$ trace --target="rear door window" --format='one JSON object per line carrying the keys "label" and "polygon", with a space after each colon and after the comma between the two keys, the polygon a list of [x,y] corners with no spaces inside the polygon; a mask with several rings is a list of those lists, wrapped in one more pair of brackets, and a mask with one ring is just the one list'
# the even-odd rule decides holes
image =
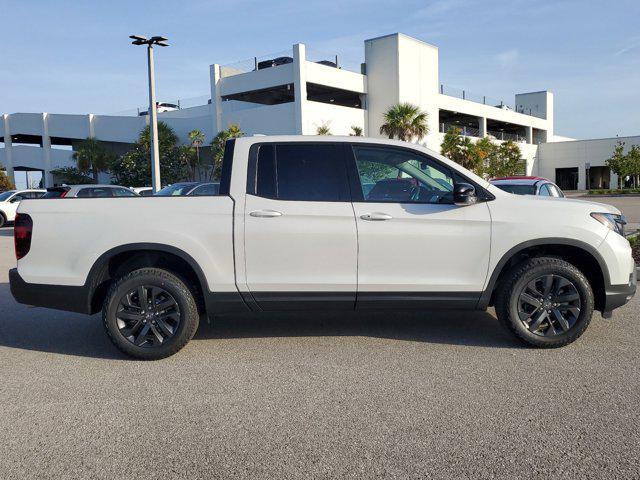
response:
{"label": "rear door window", "polygon": [[125,188],[120,187],[118,188],[113,188],[111,189],[114,197],[133,197],[137,196],[134,192],[130,190]]}
{"label": "rear door window", "polygon": [[84,188],[79,191],[77,195],[78,198],[102,198],[111,197],[112,193],[110,188],[93,187],[91,188]]}
{"label": "rear door window", "polygon": [[323,143],[314,143],[265,144],[259,147],[255,169],[255,193],[259,196],[281,200],[306,201],[350,201],[350,194],[348,178],[342,150],[337,144]]}

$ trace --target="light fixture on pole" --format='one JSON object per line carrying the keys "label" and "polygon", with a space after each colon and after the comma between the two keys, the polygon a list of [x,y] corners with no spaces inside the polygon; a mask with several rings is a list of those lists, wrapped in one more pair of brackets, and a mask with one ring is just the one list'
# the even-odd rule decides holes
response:
{"label": "light fixture on pole", "polygon": [[147,45],[148,61],[149,99],[150,131],[152,189],[155,194],[161,187],[158,138],[157,117],[157,113],[155,93],[154,58],[153,57],[153,45],[165,47],[170,45],[166,43],[167,38],[159,36],[154,36],[148,39],[144,37],[135,35],[131,35],[129,38],[133,39],[132,44],[137,45]]}

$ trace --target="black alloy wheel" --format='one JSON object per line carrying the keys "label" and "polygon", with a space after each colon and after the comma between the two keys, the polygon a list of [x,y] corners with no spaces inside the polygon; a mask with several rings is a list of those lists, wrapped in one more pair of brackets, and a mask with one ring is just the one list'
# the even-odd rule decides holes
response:
{"label": "black alloy wheel", "polygon": [[548,274],[539,277],[526,284],[521,290],[518,300],[518,314],[525,327],[532,333],[541,336],[555,336],[568,331],[574,326],[580,314],[581,304],[580,296],[576,287],[572,282],[563,276],[552,274]]}
{"label": "black alloy wheel", "polygon": [[170,293],[160,287],[149,285],[142,285],[124,294],[121,298],[116,315],[116,319],[120,334],[129,341],[139,347],[152,347],[160,345],[174,336],[180,326],[181,316],[179,305]]}

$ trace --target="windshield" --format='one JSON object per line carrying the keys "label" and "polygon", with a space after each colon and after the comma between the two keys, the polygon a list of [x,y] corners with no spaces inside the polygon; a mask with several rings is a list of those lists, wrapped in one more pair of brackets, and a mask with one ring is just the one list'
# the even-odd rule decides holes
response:
{"label": "windshield", "polygon": [[513,194],[522,195],[535,195],[536,190],[535,185],[509,184],[494,185],[502,190]]}
{"label": "windshield", "polygon": [[12,191],[8,191],[1,193],[0,194],[0,201],[5,201],[15,193],[15,190],[10,190]]}
{"label": "windshield", "polygon": [[186,184],[175,184],[164,188],[158,191],[155,195],[158,196],[183,196],[187,194],[196,184]]}

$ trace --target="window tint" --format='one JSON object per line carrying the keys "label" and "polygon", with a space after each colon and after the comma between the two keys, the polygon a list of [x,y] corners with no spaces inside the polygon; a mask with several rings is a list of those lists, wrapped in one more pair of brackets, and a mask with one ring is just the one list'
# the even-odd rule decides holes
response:
{"label": "window tint", "polygon": [[551,193],[549,189],[547,184],[543,184],[545,185],[542,185],[539,191],[539,195],[542,196],[551,196]]}
{"label": "window tint", "polygon": [[547,184],[547,188],[548,187],[552,197],[562,197],[561,193],[560,192],[556,186],[551,184]]}
{"label": "window tint", "polygon": [[23,194],[17,194],[11,198],[10,203],[14,203],[19,202],[26,198]]}
{"label": "window tint", "polygon": [[286,144],[264,145],[259,147],[256,170],[256,193],[260,196],[285,200],[310,201],[350,201],[350,195],[347,174],[340,148],[331,144],[318,143],[314,144]]}
{"label": "window tint", "polygon": [[505,184],[497,184],[496,186],[500,189],[509,193],[520,195],[535,195],[535,185]]}
{"label": "window tint", "polygon": [[213,196],[218,195],[219,188],[219,184],[213,183],[209,183],[200,186],[196,188],[191,192],[187,195],[194,196]]}
{"label": "window tint", "polygon": [[100,198],[111,197],[111,188],[104,188],[96,187],[94,188],[84,188],[79,191],[77,195],[78,198]]}
{"label": "window tint", "polygon": [[423,203],[452,203],[454,181],[451,171],[428,158],[417,153],[401,149],[382,147],[353,145],[359,179],[365,201],[374,202]]}
{"label": "window tint", "polygon": [[8,200],[15,191],[8,191],[0,193],[0,201],[4,201]]}
{"label": "window tint", "polygon": [[124,188],[113,188],[112,191],[114,197],[132,197],[137,196],[134,192],[128,189]]}
{"label": "window tint", "polygon": [[258,157],[256,169],[256,194],[259,196],[269,198],[276,198],[275,156],[275,149],[274,145],[260,145],[258,152]]}

